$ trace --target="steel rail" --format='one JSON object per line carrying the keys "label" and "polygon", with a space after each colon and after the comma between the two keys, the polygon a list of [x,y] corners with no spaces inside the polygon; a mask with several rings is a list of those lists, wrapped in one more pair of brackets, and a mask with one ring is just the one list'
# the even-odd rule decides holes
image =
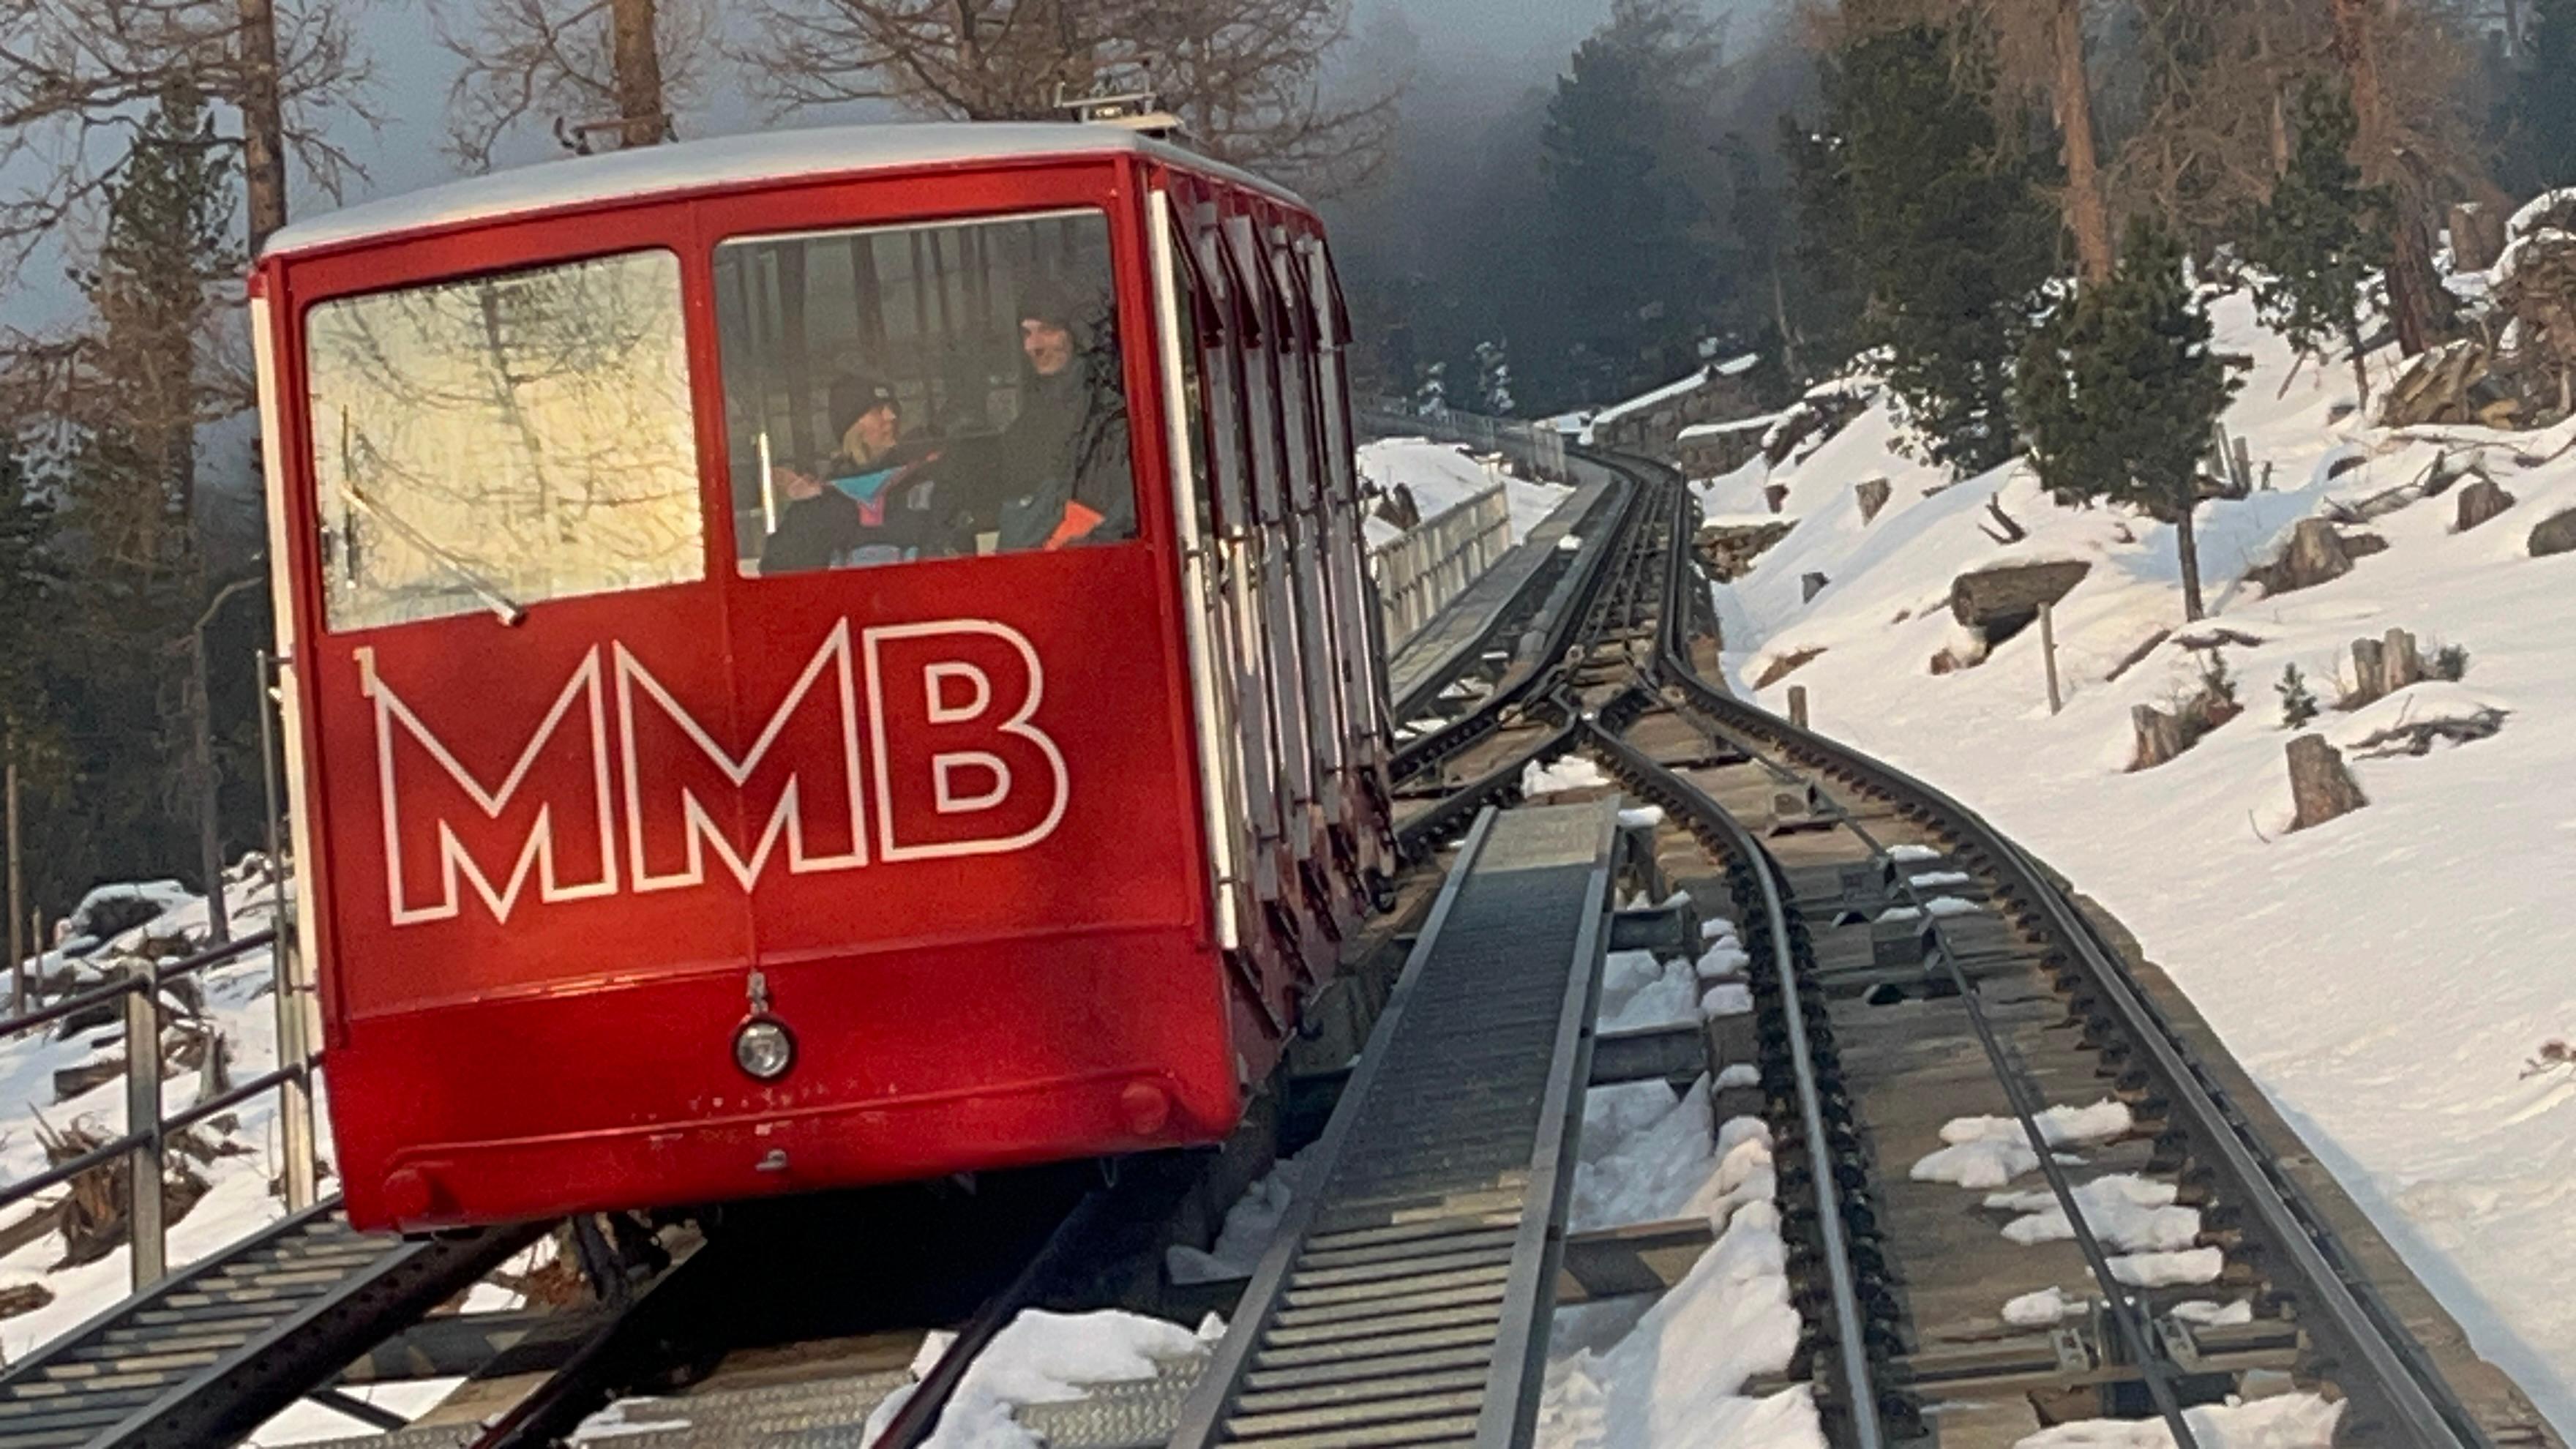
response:
{"label": "steel rail", "polygon": [[[2310,1291],[2324,1321],[2369,1374],[2363,1384],[2338,1383],[2348,1393],[2376,1388],[2386,1413],[2420,1446],[2490,1446],[2493,1442],[2434,1369],[2419,1344],[2358,1270],[2339,1260],[2340,1246],[2297,1184],[2278,1174],[2267,1161],[2269,1151],[2225,1101],[2226,1091],[2214,1082],[2066,894],[2016,843],[1951,796],[1866,754],[1790,723],[1707,684],[1666,630],[1658,670],[1664,682],[1705,714],[1898,798],[1910,799],[1941,818],[1946,828],[1986,856],[2009,889],[2038,908],[2128,1037],[2145,1053],[2174,1104],[2217,1160],[2212,1164],[2288,1260],[2297,1283]],[[1641,461],[1587,453],[1595,464],[1638,478],[1668,469]]]}
{"label": "steel rail", "polygon": [[1868,1358],[1857,1284],[1815,1069],[1809,1052],[1807,1017],[1799,990],[1788,917],[1777,866],[1743,825],[1703,792],[1597,725],[1586,723],[1590,746],[1613,760],[1634,780],[1655,779],[1668,799],[1720,837],[1758,885],[1769,926],[1773,975],[1779,990],[1803,1132],[1810,1153],[1841,1375],[1848,1402],[1854,1443],[1862,1449],[1880,1449],[1886,1442],[1879,1419],[1879,1400]]}

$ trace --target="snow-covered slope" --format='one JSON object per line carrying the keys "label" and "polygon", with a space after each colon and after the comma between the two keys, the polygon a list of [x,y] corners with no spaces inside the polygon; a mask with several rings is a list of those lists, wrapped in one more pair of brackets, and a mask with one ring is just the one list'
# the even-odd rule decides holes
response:
{"label": "snow-covered slope", "polygon": [[[2172,530],[2118,510],[2061,510],[2015,468],[1943,489],[1940,475],[1893,454],[1894,426],[1875,407],[1806,458],[1768,478],[1761,464],[1703,488],[1710,514],[1764,513],[1763,484],[1786,483],[1794,532],[1718,598],[1737,688],[1777,710],[1790,683],[1809,689],[1817,725],[1953,792],[2103,900],[2193,997],[2243,1063],[2490,1357],[2522,1383],[2561,1429],[2576,1429],[2576,1254],[2568,1251],[2568,1210],[2576,1201],[2576,1067],[2525,1068],[2542,1046],[2576,1027],[2576,556],[2528,557],[2533,524],[2576,505],[2576,428],[2528,437],[2455,429],[2394,437],[2351,416],[2354,386],[2344,362],[2292,372],[2289,350],[2233,295],[2216,304],[2221,346],[2256,360],[2226,427],[2249,440],[2259,492],[2198,512],[2211,623],[2257,642],[2223,648],[2247,711],[2168,766],[2127,774],[2133,704],[2165,704],[2196,682],[2200,657],[2168,641],[2118,672],[2157,632],[2183,626]],[[2482,707],[2507,712],[2497,737],[2420,756],[2354,757],[2368,809],[2293,835],[2277,680],[2294,663],[2329,709],[2312,727],[2350,748],[2397,721]],[[2477,460],[2518,503],[2470,533],[2453,532],[2456,492],[2415,503],[2361,525],[2391,545],[2328,584],[2269,598],[2241,578],[2302,518],[2411,484],[2447,452],[2455,465]],[[2079,558],[2093,569],[2055,611],[2066,710],[2049,715],[2037,628],[2006,641],[1979,667],[1935,677],[1929,662],[1964,638],[1946,606],[1952,579],[1965,568]],[[2354,640],[2397,628],[2470,652],[2463,683],[2419,685],[2354,716],[2332,709]],[[1893,484],[1888,509],[1864,525],[1853,488],[1873,476]],[[1992,498],[2030,533],[2007,547],[1980,532]],[[1757,693],[1751,682],[1816,649],[1825,651]],[[1829,579],[1813,602],[1802,601],[1807,573]]]}
{"label": "snow-covered slope", "polygon": [[[1418,438],[1391,438],[1362,444],[1357,452],[1360,477],[1384,490],[1406,486],[1426,523],[1489,488],[1497,480],[1465,447]],[[1570,494],[1570,488],[1506,475],[1502,477],[1511,514],[1512,539],[1516,543],[1522,540]],[[1403,530],[1372,515],[1365,522],[1368,543],[1377,547],[1402,536]]]}

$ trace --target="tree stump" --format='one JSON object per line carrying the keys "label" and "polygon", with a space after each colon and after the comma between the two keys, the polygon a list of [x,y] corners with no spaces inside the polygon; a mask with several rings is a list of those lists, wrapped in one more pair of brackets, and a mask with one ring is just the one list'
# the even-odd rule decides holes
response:
{"label": "tree stump", "polygon": [[2450,234],[2454,257],[2454,270],[2458,272],[2481,272],[2491,269],[2501,257],[2506,241],[2506,224],[2509,219],[2501,210],[2479,203],[2455,203],[2450,210]]}
{"label": "tree stump", "polygon": [[2537,525],[2529,536],[2528,553],[2535,558],[2576,552],[2576,508],[2557,514]]}
{"label": "tree stump", "polygon": [[2382,652],[2381,695],[2392,694],[2422,681],[2426,676],[2417,642],[2412,634],[2402,629],[2390,629],[2384,637]]}
{"label": "tree stump", "polygon": [[2344,764],[2342,754],[2318,734],[2305,734],[2291,741],[2286,750],[2295,806],[2293,830],[2310,828],[2366,806],[2367,800]]}
{"label": "tree stump", "polygon": [[2147,705],[2137,705],[2131,710],[2136,741],[2130,768],[2132,772],[2152,768],[2171,761],[2182,753],[2187,744],[2184,722],[2180,717]]}
{"label": "tree stump", "polygon": [[2297,524],[2288,542],[2277,559],[2247,576],[2264,587],[2268,596],[2320,585],[2351,571],[2352,561],[2341,537],[2329,519],[2309,518]]}
{"label": "tree stump", "polygon": [[1773,483],[1765,486],[1763,491],[1768,511],[1777,515],[1783,511],[1789,490],[1787,484]]}
{"label": "tree stump", "polygon": [[2517,500],[2492,479],[2480,478],[2461,490],[2457,503],[2457,531],[2466,532],[2500,515],[2511,508]]}
{"label": "tree stump", "polygon": [[1856,493],[1864,524],[1873,522],[1890,500],[1893,491],[1889,480],[1883,477],[1873,477],[1863,481],[1856,486]]}

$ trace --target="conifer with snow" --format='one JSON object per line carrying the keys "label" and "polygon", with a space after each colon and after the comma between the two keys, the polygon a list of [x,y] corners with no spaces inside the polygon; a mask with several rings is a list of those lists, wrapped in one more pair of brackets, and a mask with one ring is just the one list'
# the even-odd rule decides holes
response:
{"label": "conifer with snow", "polygon": [[2383,189],[2362,186],[2360,168],[2350,160],[2358,125],[2347,93],[2313,78],[2298,98],[2297,139],[2290,164],[2250,228],[2248,258],[2270,275],[2256,283],[2256,297],[2264,318],[2302,352],[2321,357],[2331,343],[2347,346],[2363,406],[2368,406],[2370,388],[2360,329],[2362,290],[2391,261],[2387,226],[2391,200]]}
{"label": "conifer with snow", "polygon": [[2015,385],[2017,408],[2031,461],[2042,482],[2063,501],[2107,500],[2127,504],[2174,525],[2187,620],[2204,616],[2193,514],[2199,500],[2200,464],[2216,421],[2239,386],[2245,360],[2214,352],[2209,314],[2187,279],[2183,249],[2171,235],[2142,218],[2133,224],[2118,267],[2110,281],[2084,288],[2034,332]]}

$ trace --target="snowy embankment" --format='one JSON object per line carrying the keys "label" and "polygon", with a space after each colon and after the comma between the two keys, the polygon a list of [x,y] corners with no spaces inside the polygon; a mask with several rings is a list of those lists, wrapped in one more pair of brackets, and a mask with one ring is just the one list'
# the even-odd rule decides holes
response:
{"label": "snowy embankment", "polygon": [[[2198,510],[2210,622],[2184,631],[2172,530],[2132,513],[2058,508],[2018,467],[1954,485],[1894,452],[1896,425],[1876,406],[1791,466],[1750,469],[1699,487],[1709,515],[1766,515],[1765,484],[1785,484],[1794,530],[1717,599],[1737,689],[1783,712],[1789,684],[1807,687],[1819,727],[1951,791],[2104,902],[2192,997],[2246,1068],[2489,1357],[2514,1377],[2562,1430],[2576,1429],[2576,1256],[2562,1250],[2576,1182],[2576,1065],[2547,1047],[2576,1028],[2576,618],[2576,556],[2530,557],[2533,526],[2576,505],[2576,427],[2516,436],[2455,427],[2389,434],[2352,414],[2354,384],[2341,360],[2299,371],[2241,294],[2216,303],[2220,347],[2256,361],[2225,427],[2249,442],[2258,492]],[[1980,652],[1948,609],[1952,579],[1965,570],[2048,560],[2084,561],[2091,571],[2054,609],[2065,711],[2048,712],[2039,629],[2024,629],[1975,666],[1935,676],[1932,659]],[[2369,804],[2357,813],[2293,834],[2278,680],[2295,664],[2326,709],[2311,727],[2345,751]],[[2131,773],[2131,710],[2197,690],[2207,654],[2185,644],[2218,645],[2246,710],[2168,765]],[[2336,504],[2373,515],[2344,527],[2388,544],[2331,582],[2270,597],[2242,576],[2270,559],[2292,526]],[[2461,682],[2419,684],[2350,714],[2335,708],[2355,640],[2396,629],[2468,651]],[[2516,500],[2500,517],[2457,532],[2457,488],[2414,502],[2407,493],[2442,459],[2454,471],[2475,463]],[[2493,737],[2408,754],[2409,726],[2469,716],[2502,727]],[[1880,477],[1893,501],[1865,523],[1855,486]],[[2026,542],[1998,544],[1989,499],[2029,531]]]}
{"label": "snowy embankment", "polygon": [[[0,1181],[24,1181],[50,1166],[39,1131],[78,1128],[105,1142],[125,1132],[125,1079],[120,1072],[58,1099],[56,1074],[123,1060],[126,1045],[121,1020],[62,1033],[59,1024],[0,1042]],[[233,1244],[286,1215],[275,1184],[281,1171],[278,1093],[257,1095],[191,1135],[203,1154],[172,1146],[172,1173],[183,1163],[206,1187],[168,1229],[167,1260],[174,1272]],[[12,1363],[129,1296],[130,1249],[118,1245],[86,1264],[68,1265],[64,1234],[45,1231],[0,1256],[0,1292],[40,1285],[49,1301],[0,1321],[0,1352]],[[113,977],[141,954],[169,959],[203,947],[208,929],[206,902],[172,882],[101,888],[71,919],[76,930],[118,896],[144,902],[160,912],[95,944],[81,937],[28,963],[33,976],[85,990]],[[276,1011],[271,954],[258,949],[237,960],[196,974],[204,1024],[220,1037],[232,1083],[264,1074],[276,1066]],[[316,1405],[298,1404],[263,1426],[248,1443],[279,1445],[364,1432],[358,1421]],[[268,928],[273,908],[264,872],[255,856],[236,871],[227,891],[228,917],[236,938]],[[419,1413],[450,1392],[456,1380],[353,1388],[352,1394],[404,1414]],[[164,1112],[181,1112],[200,1098],[203,1070],[172,1066],[163,1080]],[[50,1214],[68,1191],[59,1187],[0,1212],[0,1233],[27,1229],[30,1217]],[[165,1052],[197,1024],[173,987],[165,997]],[[519,1296],[488,1285],[475,1289],[467,1308],[481,1312],[519,1306]],[[326,1174],[332,1156],[325,1104],[316,1096],[317,1132]],[[326,1196],[338,1186],[326,1175],[319,1189]]]}
{"label": "snowy embankment", "polygon": [[[1490,470],[1464,446],[1417,438],[1392,438],[1363,443],[1358,450],[1358,471],[1365,483],[1389,494],[1400,485],[1410,493],[1425,523],[1502,482],[1510,512],[1512,542],[1521,543],[1573,490]],[[1406,530],[1371,513],[1365,520],[1366,540],[1373,549],[1402,537]]]}

